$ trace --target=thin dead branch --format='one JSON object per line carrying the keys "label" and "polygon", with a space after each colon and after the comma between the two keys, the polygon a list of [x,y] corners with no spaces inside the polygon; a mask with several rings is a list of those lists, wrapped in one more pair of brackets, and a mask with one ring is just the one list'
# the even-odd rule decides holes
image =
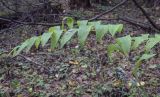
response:
{"label": "thin dead branch", "polygon": [[128,0],[123,0],[123,1],[112,8],[111,9],[104,12],[88,20],[91,21],[95,20],[101,17],[106,14],[107,14],[112,11],[126,3]]}
{"label": "thin dead branch", "polygon": [[60,23],[44,23],[30,22],[23,22],[15,20],[5,18],[1,17],[0,16],[0,20],[3,21],[11,22],[25,25],[36,25],[49,26],[54,26],[62,24]]}
{"label": "thin dead branch", "polygon": [[154,28],[160,31],[160,26],[159,28],[157,24],[156,26],[156,23],[151,19],[147,13],[139,4],[136,0],[131,0],[134,2],[135,6],[136,6],[141,10],[143,14]]}

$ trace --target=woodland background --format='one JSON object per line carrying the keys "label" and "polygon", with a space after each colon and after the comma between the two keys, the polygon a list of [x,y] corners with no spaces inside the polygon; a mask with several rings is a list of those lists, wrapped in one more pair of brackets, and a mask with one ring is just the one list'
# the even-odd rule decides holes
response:
{"label": "woodland background", "polygon": [[[135,87],[130,90],[126,89],[126,87],[117,87],[118,82],[114,76],[114,71],[118,64],[127,64],[124,58],[120,59],[117,58],[115,63],[108,63],[108,58],[106,54],[106,46],[109,42],[113,42],[113,38],[105,37],[103,43],[97,45],[95,42],[95,36],[91,35],[87,40],[86,47],[82,50],[77,49],[76,40],[73,40],[70,45],[66,45],[63,49],[56,49],[53,53],[48,46],[38,49],[32,48],[31,52],[27,53],[23,53],[14,58],[6,56],[14,47],[31,37],[41,35],[45,32],[47,32],[49,27],[61,25],[64,17],[71,17],[75,20],[83,20],[96,21],[101,20],[105,24],[115,24],[120,23],[124,25],[123,33],[119,36],[129,35],[136,36],[142,34],[154,34],[160,32],[160,0],[0,0],[0,97],[147,97],[147,96],[142,95],[148,93],[148,97],[158,97],[160,96],[160,77],[159,79],[160,71],[160,47],[159,43],[154,49],[157,54],[157,56],[143,64],[141,75],[139,79],[145,82],[143,89]],[[109,87],[112,82],[116,86],[112,87]],[[140,52],[139,48],[136,52]]]}

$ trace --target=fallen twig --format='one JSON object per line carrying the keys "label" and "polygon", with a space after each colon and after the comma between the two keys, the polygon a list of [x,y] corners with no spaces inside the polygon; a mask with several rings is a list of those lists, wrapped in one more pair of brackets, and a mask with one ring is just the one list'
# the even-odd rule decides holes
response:
{"label": "fallen twig", "polygon": [[142,12],[147,19],[154,28],[160,31],[160,26],[159,28],[157,24],[156,26],[156,23],[151,19],[147,13],[139,4],[136,0],[132,0],[134,3]]}
{"label": "fallen twig", "polygon": [[56,26],[62,24],[60,23],[43,23],[29,22],[23,22],[15,20],[5,18],[1,17],[0,16],[0,20],[10,22],[21,24],[26,25],[37,25],[50,26]]}
{"label": "fallen twig", "polygon": [[123,0],[123,1],[115,6],[111,9],[104,12],[88,20],[90,21],[95,20],[104,15],[110,12],[124,4],[125,4],[125,2],[129,1],[127,0]]}
{"label": "fallen twig", "polygon": [[32,63],[39,66],[43,66],[43,65],[37,62],[32,60],[32,59],[21,54],[17,55]]}
{"label": "fallen twig", "polygon": [[132,25],[140,27],[146,30],[147,28],[147,30],[151,30],[152,28],[148,25],[146,23],[142,23],[138,21],[131,19],[127,17],[119,17],[117,18],[128,23],[132,24]]}

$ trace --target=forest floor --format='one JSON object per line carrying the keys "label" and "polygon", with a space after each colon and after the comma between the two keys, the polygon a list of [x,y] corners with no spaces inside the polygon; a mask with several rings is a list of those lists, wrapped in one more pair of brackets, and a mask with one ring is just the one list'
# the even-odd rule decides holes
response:
{"label": "forest floor", "polygon": [[[52,53],[48,45],[37,50],[34,48],[28,53],[23,53],[13,58],[9,57],[5,57],[5,53],[6,53],[22,42],[26,39],[34,35],[37,28],[38,30],[42,26],[21,26],[15,29],[8,30],[0,34],[0,50],[4,52],[3,56],[0,57],[0,97],[146,97],[147,94],[150,97],[160,97],[160,44],[156,46],[152,51],[157,54],[154,58],[142,64],[141,72],[139,74],[138,80],[145,83],[143,86],[129,87],[127,82],[123,83],[116,76],[116,72],[117,68],[121,68],[125,71],[126,75],[130,75],[132,68],[129,63],[124,56],[119,55],[114,57],[115,62],[109,62],[107,55],[106,47],[109,43],[113,42],[113,38],[109,36],[105,36],[102,43],[98,44],[96,42],[95,34],[91,34],[87,40],[85,47],[81,51],[78,47],[77,39],[75,38],[68,44],[62,49],[56,49]],[[134,7],[134,5],[121,7],[102,17],[103,18],[113,18],[117,16],[125,17],[129,17],[140,22],[147,23],[147,21],[139,9]],[[124,31],[118,36],[130,35],[134,36],[146,33],[149,33],[144,30],[140,28],[120,20],[103,20],[104,23],[120,23],[124,24]],[[71,14],[77,16],[82,19],[92,17],[99,13],[103,12],[105,10],[109,8],[105,6],[100,6],[100,7],[88,9],[88,10],[71,11]],[[160,21],[160,15],[156,9],[151,9],[146,9],[152,16],[154,20]],[[139,53],[140,47],[139,50],[131,52],[134,53]],[[131,75],[128,79],[134,79]],[[43,31],[48,30],[45,27]]]}

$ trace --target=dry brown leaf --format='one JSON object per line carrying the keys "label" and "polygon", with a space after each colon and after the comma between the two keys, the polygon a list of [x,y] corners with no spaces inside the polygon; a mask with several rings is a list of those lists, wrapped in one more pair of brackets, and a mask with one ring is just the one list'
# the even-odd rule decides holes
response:
{"label": "dry brown leaf", "polygon": [[68,83],[71,87],[75,87],[77,83],[75,83],[77,82],[73,80],[69,80]]}
{"label": "dry brown leaf", "polygon": [[79,63],[79,62],[75,60],[71,61],[73,60],[69,61],[69,64],[74,65],[78,65]]}

